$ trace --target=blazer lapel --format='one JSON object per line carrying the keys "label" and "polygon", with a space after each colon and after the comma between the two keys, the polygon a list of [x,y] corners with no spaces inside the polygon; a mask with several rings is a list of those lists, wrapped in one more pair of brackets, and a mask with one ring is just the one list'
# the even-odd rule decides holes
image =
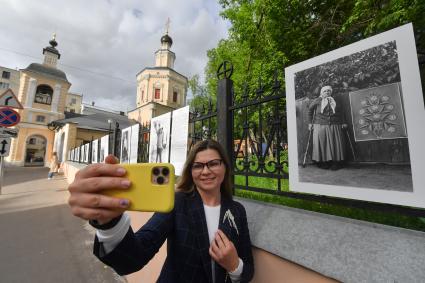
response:
{"label": "blazer lapel", "polygon": [[193,197],[194,198],[189,206],[190,215],[193,222],[193,229],[196,240],[198,247],[204,270],[207,274],[208,282],[212,283],[212,277],[211,258],[209,254],[209,249],[210,245],[208,235],[208,231],[205,217],[205,213],[202,201],[199,193],[195,190]]}
{"label": "blazer lapel", "polygon": [[231,209],[230,201],[222,197],[220,212],[219,224],[218,228],[224,232],[229,239],[233,241],[232,232],[232,228],[230,224],[229,225],[229,220],[230,220],[226,214],[229,210],[231,213]]}
{"label": "blazer lapel", "polygon": [[[218,228],[222,231],[223,231],[230,241],[234,242],[234,238],[235,232],[233,227],[229,224],[229,220],[227,215],[226,217],[226,212],[229,211],[231,212],[231,202],[223,196],[222,197],[221,206],[220,211],[219,226]],[[227,273],[225,269],[221,267],[218,263],[215,263],[215,274],[216,282],[224,282],[225,280],[226,273]]]}

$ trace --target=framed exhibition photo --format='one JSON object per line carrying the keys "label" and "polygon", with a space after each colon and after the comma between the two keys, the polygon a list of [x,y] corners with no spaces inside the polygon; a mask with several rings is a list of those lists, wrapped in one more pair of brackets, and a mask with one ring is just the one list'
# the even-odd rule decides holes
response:
{"label": "framed exhibition photo", "polygon": [[287,108],[290,190],[298,192],[369,201],[425,208],[425,150],[423,146],[425,142],[425,116],[423,96],[412,24],[407,24],[296,64],[285,69]]}

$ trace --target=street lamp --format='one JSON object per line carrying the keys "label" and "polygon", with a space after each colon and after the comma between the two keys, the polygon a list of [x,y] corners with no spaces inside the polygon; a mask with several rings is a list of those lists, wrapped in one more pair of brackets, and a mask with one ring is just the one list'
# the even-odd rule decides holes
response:
{"label": "street lamp", "polygon": [[109,125],[109,134],[111,134],[111,129],[113,121],[112,119],[108,119],[107,121]]}
{"label": "street lamp", "polygon": [[56,129],[56,124],[55,126],[54,122],[50,122],[52,123],[47,124],[48,129],[51,131],[55,131]]}

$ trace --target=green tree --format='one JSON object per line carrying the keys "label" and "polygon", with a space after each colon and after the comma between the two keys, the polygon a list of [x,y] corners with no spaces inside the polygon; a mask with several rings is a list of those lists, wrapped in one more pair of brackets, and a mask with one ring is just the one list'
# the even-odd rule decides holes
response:
{"label": "green tree", "polygon": [[[413,23],[418,51],[425,52],[425,2],[421,0],[357,0],[353,1],[341,0],[225,0],[218,0],[223,9],[221,13],[222,17],[230,21],[229,38],[220,41],[217,47],[208,51],[209,61],[206,68],[206,89],[209,95],[215,96],[217,83],[216,72],[219,65],[223,60],[232,61],[235,70],[233,77],[236,93],[242,93],[245,82],[252,93],[259,86],[258,77],[262,75],[264,83],[270,84],[272,80],[274,69],[282,71],[285,67],[338,48],[409,22]],[[425,72],[423,64],[420,69]]]}
{"label": "green tree", "polygon": [[208,102],[209,98],[206,91],[206,86],[201,84],[199,79],[199,75],[197,74],[190,78],[188,82],[189,88],[192,94],[193,98],[190,103],[190,108],[191,108],[193,112],[196,108],[198,110],[208,105]]}

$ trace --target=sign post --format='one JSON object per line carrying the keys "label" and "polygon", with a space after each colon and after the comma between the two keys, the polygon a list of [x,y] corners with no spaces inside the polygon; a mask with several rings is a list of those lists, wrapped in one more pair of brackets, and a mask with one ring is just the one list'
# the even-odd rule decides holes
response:
{"label": "sign post", "polygon": [[0,196],[1,194],[2,186],[3,182],[4,166],[4,156],[8,156],[11,142],[11,138],[9,137],[7,138],[0,138]]}
{"label": "sign post", "polygon": [[13,126],[14,126],[20,122],[20,114],[11,108],[23,109],[23,107],[11,89],[8,89],[0,95],[0,160],[0,195],[2,194],[2,190],[4,170],[4,157],[9,155],[10,146],[11,142],[11,138],[16,138],[18,134],[18,129],[6,129]]}

